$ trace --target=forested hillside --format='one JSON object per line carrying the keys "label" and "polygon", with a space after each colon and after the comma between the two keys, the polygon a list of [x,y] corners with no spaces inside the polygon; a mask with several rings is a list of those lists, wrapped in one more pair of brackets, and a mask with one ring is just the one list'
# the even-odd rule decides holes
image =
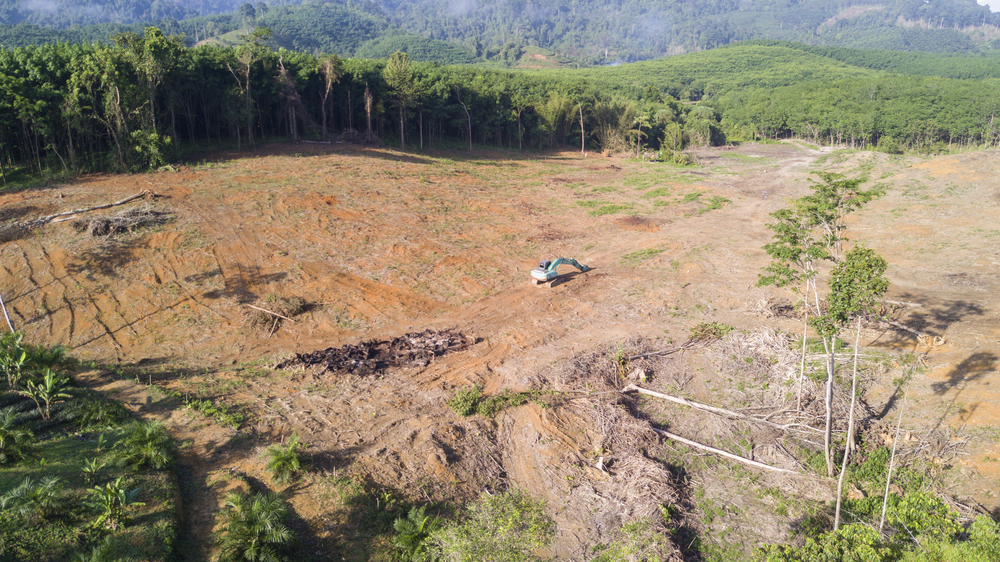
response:
{"label": "forested hillside", "polygon": [[967,79],[1000,78],[1000,58],[994,57],[947,54],[854,49],[835,47],[820,47],[788,42],[764,40],[752,40],[733,45],[747,46],[755,45],[787,47],[843,62],[853,66],[902,74]]}
{"label": "forested hillside", "polygon": [[105,41],[123,25],[134,25],[127,29],[140,33],[143,23],[154,24],[169,33],[183,32],[189,44],[262,24],[274,29],[276,45],[314,53],[358,54],[382,56],[396,48],[412,49],[413,58],[448,63],[478,60],[514,67],[529,48],[549,49],[584,66],[633,61],[714,48],[750,39],[783,40],[819,46],[947,53],[993,53],[1000,48],[1000,16],[971,0],[897,0],[878,4],[852,0],[758,0],[701,2],[693,0],[553,0],[488,2],[483,0],[333,0],[304,3],[251,3],[234,0],[122,0],[0,0],[0,43],[12,47],[56,41]]}

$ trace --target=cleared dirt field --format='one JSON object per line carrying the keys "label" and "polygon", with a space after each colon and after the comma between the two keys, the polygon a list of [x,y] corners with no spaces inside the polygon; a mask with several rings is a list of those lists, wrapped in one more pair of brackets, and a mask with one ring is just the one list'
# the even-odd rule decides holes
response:
{"label": "cleared dirt field", "polygon": [[[493,419],[457,416],[444,404],[458,389],[480,383],[488,395],[504,389],[586,389],[567,369],[574,357],[605,356],[618,345],[683,343],[694,325],[716,321],[752,331],[766,326],[799,334],[800,320],[761,312],[790,294],[755,288],[758,272],[767,262],[768,214],[807,192],[810,171],[838,171],[887,184],[888,192],[853,218],[848,235],[886,256],[898,321],[932,337],[919,340],[907,331],[868,329],[864,339],[875,349],[914,353],[928,367],[910,381],[903,424],[914,441],[925,438],[929,460],[942,450],[959,451],[938,463],[953,492],[995,509],[1000,466],[997,267],[1000,263],[1000,171],[996,151],[924,159],[816,149],[789,143],[701,151],[699,167],[684,168],[573,153],[452,152],[404,153],[339,145],[272,145],[250,153],[214,153],[175,172],[130,176],[92,175],[66,185],[0,194],[0,221],[13,221],[114,200],[147,189],[157,196],[148,204],[174,217],[163,226],[111,238],[89,237],[60,222],[0,245],[0,287],[15,324],[37,343],[69,345],[73,356],[104,367],[80,375],[80,381],[122,393],[140,414],[166,419],[183,444],[187,560],[208,558],[213,518],[235,470],[266,481],[259,449],[297,432],[308,445],[313,471],[286,492],[317,559],[364,559],[373,554],[354,545],[349,508],[336,500],[335,476],[362,475],[372,484],[417,501],[467,499],[500,485],[515,485],[547,500],[560,529],[552,555],[581,561],[591,546],[614,537],[622,521],[644,514],[623,475],[630,465],[621,456],[621,471],[594,469],[598,457],[614,458],[606,428],[571,399],[508,409]],[[706,501],[727,495],[727,482],[744,481],[748,498],[758,489],[779,489],[790,497],[823,500],[833,497],[827,485],[809,478],[747,480],[727,466],[691,468],[696,477],[646,485],[677,495],[652,500],[680,504],[684,532],[747,545],[784,538],[792,517],[761,524],[749,519],[770,504],[758,497],[705,522]],[[458,330],[476,341],[468,350],[439,357],[428,365],[360,376],[271,367],[294,354],[430,329]],[[680,362],[651,365],[660,386],[712,404],[733,403],[708,349]],[[248,418],[236,432],[173,404],[159,388],[212,401]],[[532,286],[527,275],[539,260],[571,256],[594,269],[564,278],[552,288]],[[892,368],[867,381],[868,402],[888,420],[896,417],[901,396]],[[249,303],[261,307],[292,296],[305,300],[305,310],[291,320],[251,327]],[[652,405],[645,412],[704,441],[718,441],[726,430]],[[669,442],[652,440],[642,446],[649,458],[680,458]],[[796,469],[795,461],[776,455],[772,462]]]}

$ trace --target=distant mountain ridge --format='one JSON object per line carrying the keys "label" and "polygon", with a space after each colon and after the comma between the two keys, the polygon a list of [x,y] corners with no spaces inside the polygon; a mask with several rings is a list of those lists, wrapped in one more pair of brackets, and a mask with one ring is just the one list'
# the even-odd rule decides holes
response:
{"label": "distant mountain ridge", "polygon": [[0,24],[12,26],[0,31],[0,42],[11,46],[48,41],[89,41],[125,27],[140,31],[144,21],[157,25],[169,33],[185,33],[191,43],[257,24],[274,28],[276,44],[291,49],[347,55],[382,56],[388,45],[415,52],[415,60],[438,60],[444,63],[488,61],[515,67],[522,55],[534,48],[546,49],[579,63],[593,65],[633,61],[714,48],[745,40],[781,40],[816,46],[946,53],[1000,53],[1000,16],[971,0],[891,0],[879,3],[862,0],[385,0],[334,0],[285,4],[247,3],[243,0],[0,0]]}

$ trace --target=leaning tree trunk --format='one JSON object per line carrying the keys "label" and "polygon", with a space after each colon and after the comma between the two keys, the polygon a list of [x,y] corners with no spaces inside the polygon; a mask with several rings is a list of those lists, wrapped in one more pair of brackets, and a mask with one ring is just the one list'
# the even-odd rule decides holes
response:
{"label": "leaning tree trunk", "polygon": [[833,387],[835,367],[835,352],[837,339],[835,335],[830,338],[830,342],[828,350],[828,362],[827,367],[828,375],[825,392],[825,420],[824,443],[824,451],[828,474],[831,479],[835,473],[832,444],[833,402]]}
{"label": "leaning tree trunk", "polygon": [[857,384],[857,370],[861,323],[861,318],[859,315],[857,327],[854,357],[854,363],[852,379],[851,403],[849,413],[848,429],[845,450],[841,470],[838,481],[837,494],[837,500],[835,514],[834,531],[838,530],[840,525],[842,496],[843,486],[845,478],[847,466],[850,456],[854,449],[854,415],[856,402]]}

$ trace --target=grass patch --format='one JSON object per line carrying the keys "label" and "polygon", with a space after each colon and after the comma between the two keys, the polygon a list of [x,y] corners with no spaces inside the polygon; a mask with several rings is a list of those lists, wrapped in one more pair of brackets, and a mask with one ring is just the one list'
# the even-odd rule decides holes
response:
{"label": "grass patch", "polygon": [[228,406],[221,402],[214,402],[209,399],[200,399],[196,397],[189,397],[181,392],[154,385],[154,387],[165,395],[169,397],[183,402],[183,405],[193,410],[197,411],[223,425],[237,430],[244,421],[248,418],[237,408]]}
{"label": "grass patch", "polygon": [[589,216],[603,216],[628,211],[632,209],[631,205],[611,204],[609,205],[605,205],[592,209],[588,213]]}
{"label": "grass patch", "polygon": [[642,195],[643,198],[650,199],[660,197],[665,197],[671,195],[671,189],[664,187],[660,187],[649,191]]}
{"label": "grass patch", "polygon": [[605,200],[584,200],[582,201],[578,201],[577,205],[584,208],[594,208],[611,204]]}
{"label": "grass patch", "polygon": [[611,186],[598,186],[600,187],[595,187],[590,191],[593,193],[615,193],[620,191],[619,187]]}
{"label": "grass patch", "polygon": [[621,257],[623,263],[635,265],[652,258],[665,251],[662,249],[654,249],[650,248],[629,253]]}
{"label": "grass patch", "polygon": [[721,209],[726,203],[730,203],[731,201],[723,197],[719,196],[713,196],[712,199],[705,203],[705,207],[704,207],[698,212],[701,214],[708,212],[712,210]]}
{"label": "grass patch", "polygon": [[705,192],[698,191],[685,194],[681,200],[682,203],[690,203],[699,201],[700,196]]}
{"label": "grass patch", "polygon": [[549,407],[549,404],[541,399],[542,396],[554,394],[554,391],[544,391],[536,390],[520,392],[516,392],[506,389],[497,394],[487,397],[482,396],[482,386],[476,385],[458,391],[447,404],[457,414],[464,417],[477,414],[487,417],[491,417],[507,408],[516,407],[532,401],[543,407]]}

